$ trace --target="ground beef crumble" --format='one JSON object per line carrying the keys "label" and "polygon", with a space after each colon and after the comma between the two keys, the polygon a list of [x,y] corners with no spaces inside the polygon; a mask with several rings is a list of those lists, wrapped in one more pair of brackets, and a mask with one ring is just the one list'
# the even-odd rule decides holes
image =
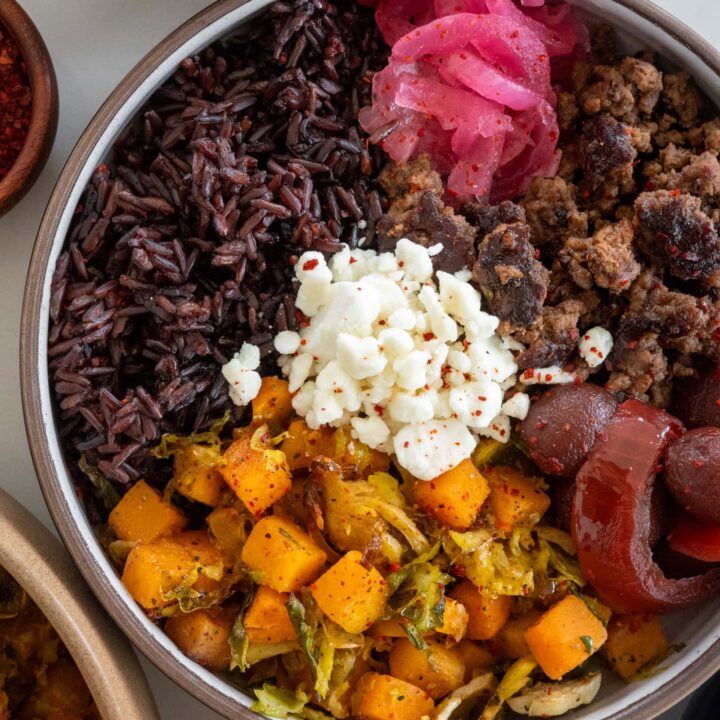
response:
{"label": "ground beef crumble", "polygon": [[[594,60],[577,62],[572,72],[572,86],[558,92],[558,110],[563,158],[558,177],[534,179],[524,197],[500,207],[466,206],[462,213],[478,229],[477,247],[483,250],[499,223],[527,223],[531,241],[549,272],[546,299],[529,324],[505,314],[500,330],[528,346],[519,359],[521,369],[559,364],[574,369],[581,378],[601,382],[621,397],[630,396],[667,406],[671,398],[673,377],[687,375],[705,358],[720,365],[720,161],[720,122],[687,73],[660,68],[650,52],[637,57],[616,58],[612,33],[604,27],[595,34]],[[596,324],[608,328],[615,338],[615,349],[599,368],[588,368],[576,352],[579,335]],[[480,286],[494,272],[481,264],[488,259],[481,254],[474,268],[474,281]]]}
{"label": "ground beef crumble", "polygon": [[432,170],[428,156],[421,156],[407,164],[392,164],[380,174],[380,183],[392,201],[387,213],[377,222],[378,247],[381,252],[392,251],[400,238],[407,238],[425,247],[441,244],[444,249],[432,258],[435,269],[453,273],[471,264],[477,230],[443,201],[444,189],[440,175]]}
{"label": "ground beef crumble", "polygon": [[535,257],[535,251],[530,241],[531,229],[526,223],[517,222],[507,225],[500,225],[486,235],[478,247],[477,260],[473,267],[473,279],[487,301],[490,312],[501,319],[522,327],[529,326],[538,316],[547,295],[549,272]]}

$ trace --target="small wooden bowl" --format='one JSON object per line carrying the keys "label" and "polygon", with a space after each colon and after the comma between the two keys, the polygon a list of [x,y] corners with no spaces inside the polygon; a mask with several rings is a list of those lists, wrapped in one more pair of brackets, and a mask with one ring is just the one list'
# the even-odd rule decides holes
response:
{"label": "small wooden bowl", "polygon": [[32,93],[32,106],[30,124],[26,141],[14,164],[8,173],[0,182],[0,216],[6,212],[21,199],[35,181],[46,163],[56,135],[59,107],[57,81],[49,52],[37,28],[27,14],[15,0],[0,0],[0,23],[18,45],[26,64]]}
{"label": "small wooden bowl", "polygon": [[0,566],[7,570],[31,597],[61,638],[86,681],[103,720],[160,720],[150,688],[131,646],[94,598],[59,540],[22,506],[0,488]]}

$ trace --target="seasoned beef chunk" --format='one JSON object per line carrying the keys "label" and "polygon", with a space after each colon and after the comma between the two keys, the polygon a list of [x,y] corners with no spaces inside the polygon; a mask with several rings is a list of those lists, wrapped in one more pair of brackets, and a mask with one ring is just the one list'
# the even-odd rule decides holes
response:
{"label": "seasoned beef chunk", "polygon": [[525,210],[511,201],[504,201],[496,205],[483,204],[475,202],[466,203],[462,209],[462,213],[477,230],[477,237],[482,239],[500,225],[526,221]]}
{"label": "seasoned beef chunk", "polygon": [[633,145],[631,128],[607,113],[603,113],[583,123],[581,135],[577,144],[578,159],[586,180],[594,187],[598,187],[609,179],[617,179],[631,168],[637,154]]}
{"label": "seasoned beef chunk", "polygon": [[408,163],[389,164],[381,173],[380,182],[393,201],[388,211],[377,223],[378,249],[382,252],[393,251],[399,239],[406,238],[426,247],[441,243],[444,249],[432,258],[435,269],[453,273],[472,264],[475,235],[475,231],[464,218],[445,205],[443,198],[444,188],[439,174],[431,169],[428,156],[422,156]]}
{"label": "seasoned beef chunk", "polygon": [[636,122],[643,116],[647,117],[652,113],[658,101],[663,87],[662,74],[652,63],[626,56],[617,66],[600,65],[592,68],[586,85],[579,93],[580,107],[587,115],[593,115],[604,111],[608,112],[618,119],[631,123]]}
{"label": "seasoned beef chunk", "polygon": [[720,165],[716,153],[708,151],[698,155],[693,155],[687,163],[678,171],[669,172],[665,188],[693,194],[700,197],[703,202],[708,202],[720,195]]}
{"label": "seasoned beef chunk", "polygon": [[656,404],[666,407],[670,398],[669,388],[665,382],[668,378],[668,362],[657,340],[657,336],[652,333],[644,333],[631,344],[625,344],[620,348],[616,347],[608,360],[608,364],[612,372],[606,387],[612,393],[623,393],[641,400],[651,400]]}
{"label": "seasoned beef chunk", "polygon": [[516,360],[520,369],[547,367],[553,365],[563,365],[569,360],[575,349],[580,335],[579,324],[581,317],[593,309],[584,294],[564,301],[557,305],[543,307],[540,315],[528,329],[514,328],[501,325],[501,329],[511,333],[516,340],[528,346],[526,350],[520,353]]}
{"label": "seasoned beef chunk", "polygon": [[720,239],[711,220],[702,210],[700,198],[674,191],[659,190],[640,194],[634,205],[636,223],[638,228],[637,245],[648,258],[669,270],[670,274],[683,280],[704,279],[720,268]]}
{"label": "seasoned beef chunk", "polygon": [[529,326],[539,314],[547,293],[549,273],[535,258],[535,252],[530,242],[530,227],[524,223],[514,223],[509,225],[501,225],[486,236],[479,246],[477,260],[473,268],[473,280],[487,300],[490,312],[500,318],[521,326]]}
{"label": "seasoned beef chunk", "polygon": [[416,195],[417,203],[400,214],[394,213],[393,208],[378,222],[378,247],[381,252],[392,251],[400,238],[407,238],[425,247],[430,247],[439,243],[443,246],[443,250],[432,258],[435,269],[453,273],[458,271],[470,264],[473,252],[475,232],[465,219],[455,214],[452,208],[446,207],[441,199],[432,192],[424,191]]}
{"label": "seasoned beef chunk", "polygon": [[404,208],[399,202],[406,200],[410,206],[416,204],[414,196],[423,191],[429,191],[442,198],[444,192],[444,187],[440,175],[432,169],[429,157],[426,155],[422,155],[406,163],[388,163],[379,176],[379,182],[392,200],[396,203],[395,208],[396,213]]}
{"label": "seasoned beef chunk", "polygon": [[702,100],[699,91],[688,73],[683,71],[664,75],[662,98],[669,111],[678,117],[683,127],[689,127],[696,122],[702,107]]}
{"label": "seasoned beef chunk", "polygon": [[591,238],[568,238],[559,254],[560,261],[578,287],[589,290],[595,285],[619,293],[626,291],[641,271],[641,266],[636,259],[633,249],[633,227],[629,220],[622,220],[617,223],[607,225],[599,230]]}
{"label": "seasoned beef chunk", "polygon": [[583,237],[587,236],[588,224],[587,214],[579,211],[575,202],[574,189],[558,176],[553,178],[534,178],[521,203],[527,217],[527,222],[532,229],[532,243],[537,246],[547,246],[549,253],[563,246],[565,238],[570,236]]}

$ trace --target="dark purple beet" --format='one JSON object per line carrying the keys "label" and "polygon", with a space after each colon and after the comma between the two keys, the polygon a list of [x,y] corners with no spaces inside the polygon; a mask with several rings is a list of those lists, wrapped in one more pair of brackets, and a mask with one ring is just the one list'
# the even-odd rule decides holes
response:
{"label": "dark purple beet", "polygon": [[531,405],[527,418],[520,423],[519,432],[528,447],[531,459],[547,474],[568,478],[574,477],[594,444],[598,434],[610,420],[617,408],[617,402],[614,396],[596,385],[585,383],[557,386],[549,390]]}
{"label": "dark purple beet", "polygon": [[665,478],[667,487],[680,505],[696,518],[715,524],[720,523],[720,427],[706,427],[692,430],[674,442],[669,448],[667,453]]}
{"label": "dark purple beet", "polygon": [[673,390],[672,412],[690,429],[709,426],[720,426],[720,369],[716,368],[699,369],[697,376],[676,379]]}

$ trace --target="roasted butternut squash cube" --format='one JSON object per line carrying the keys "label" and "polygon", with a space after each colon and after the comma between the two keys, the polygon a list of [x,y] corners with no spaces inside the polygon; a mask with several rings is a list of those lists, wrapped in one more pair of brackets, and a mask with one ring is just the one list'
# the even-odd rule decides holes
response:
{"label": "roasted butternut squash cube", "polygon": [[540,610],[532,609],[515,618],[511,618],[501,629],[489,645],[495,655],[503,659],[510,659],[514,660],[531,654],[524,637],[525,631],[539,619],[542,613]]}
{"label": "roasted butternut squash cube", "polygon": [[191,444],[184,447],[174,455],[174,486],[177,492],[191,500],[213,507],[220,503],[227,488],[226,484],[217,467],[220,456],[218,451],[214,448],[198,444]]}
{"label": "roasted butternut squash cube", "polygon": [[169,606],[176,601],[171,594],[183,588],[191,588],[198,592],[210,592],[219,588],[225,569],[225,560],[221,552],[213,546],[205,531],[191,531],[169,538],[161,538],[151,543],[142,543],[132,549],[128,556],[122,576],[122,582],[136,601],[145,609],[157,609]]}
{"label": "roasted butternut squash cube", "polygon": [[465,636],[469,620],[468,612],[463,604],[452,598],[446,596],[443,618],[443,623],[441,627],[437,629],[437,632],[447,635],[457,643]]}
{"label": "roasted butternut squash cube", "polygon": [[463,661],[465,665],[465,671],[464,682],[467,683],[478,673],[494,666],[497,661],[495,657],[487,648],[475,641],[464,639],[452,648]]}
{"label": "roasted butternut squash cube", "polygon": [[669,644],[657,615],[614,615],[609,623],[607,630],[608,635],[605,647],[607,658],[611,666],[623,679],[628,680],[646,666],[664,655],[669,650]]}
{"label": "roasted butternut squash cube", "polygon": [[536,524],[550,506],[550,497],[540,489],[534,481],[512,467],[499,466],[487,470],[487,478],[490,486],[489,509],[498,530],[509,533],[514,527]]}
{"label": "roasted butternut squash cube", "polygon": [[288,381],[275,377],[263,377],[260,390],[252,404],[253,424],[257,426],[267,424],[275,432],[285,428],[293,414],[292,396],[288,388]]}
{"label": "roasted butternut squash cube", "polygon": [[415,501],[421,510],[442,525],[458,530],[464,530],[471,526],[489,493],[489,487],[487,481],[470,460],[466,459],[454,468],[427,482],[416,482],[414,486]]}
{"label": "roasted butternut squash cube", "polygon": [[291,471],[308,468],[312,459],[318,456],[334,458],[336,451],[336,445],[334,441],[334,433],[331,427],[323,426],[316,430],[310,429],[302,419],[296,419],[291,422],[286,432],[286,436],[280,447],[286,457],[288,465]]}
{"label": "roasted butternut squash cube", "polygon": [[118,504],[114,507],[109,517],[109,525],[120,540],[131,541],[151,542],[161,537],[179,532],[187,526],[188,520],[180,510],[163,499],[162,495],[143,480],[138,480],[125,494]]}
{"label": "roasted butternut squash cube", "polygon": [[553,605],[530,627],[524,633],[525,640],[534,658],[548,677],[554,680],[559,679],[582,663],[605,643],[607,636],[607,631],[602,623],[583,600],[573,595],[569,595]]}
{"label": "roasted butternut squash cube", "polygon": [[375,673],[367,673],[359,681],[352,699],[353,715],[360,720],[420,720],[425,716],[430,716],[434,711],[434,703],[431,697],[424,691],[409,683],[389,675],[383,675]]}
{"label": "roasted butternut squash cube", "polygon": [[270,436],[266,426],[253,433],[245,431],[225,451],[220,471],[224,479],[253,516],[260,517],[270,507],[290,490],[292,483],[290,471],[283,452],[267,445],[263,440],[264,436]]}
{"label": "roasted butternut squash cube", "polygon": [[344,466],[354,466],[359,476],[365,477],[375,472],[387,472],[391,460],[388,455],[371,449],[353,437],[347,428],[334,429],[324,426],[316,430],[309,429],[303,420],[298,419],[291,422],[281,447],[286,456],[291,471],[308,468],[312,460],[319,456],[329,458]]}
{"label": "roasted butternut squash cube", "polygon": [[366,630],[384,613],[387,597],[387,584],[382,575],[374,568],[367,569],[363,566],[361,553],[351,550],[310,586],[311,593],[317,604],[324,613],[349,633],[360,633]]}
{"label": "roasted butternut squash cube", "polygon": [[395,643],[389,655],[390,672],[395,677],[410,683],[424,690],[434,699],[442,698],[464,683],[465,665],[459,654],[434,640],[427,640],[428,648],[420,651],[406,637]]}
{"label": "roasted butternut squash cube", "polygon": [[270,587],[279,592],[294,592],[307,585],[318,577],[326,561],[326,555],[301,528],[289,521],[276,517],[268,517],[260,520],[252,530],[242,550],[241,559],[250,570],[254,572],[259,583]]}
{"label": "roasted butternut squash cube", "polygon": [[463,604],[468,614],[466,637],[472,640],[488,640],[495,637],[508,620],[512,609],[512,597],[499,595],[495,597],[482,594],[478,588],[468,580],[463,580],[454,587],[449,594],[454,599]]}
{"label": "roasted butternut squash cube", "polygon": [[149,610],[162,608],[173,604],[175,600],[166,596],[181,587],[189,587],[196,581],[198,563],[193,560],[193,556],[187,549],[171,539],[162,538],[150,543],[143,543],[133,548],[129,554],[122,575],[122,581],[130,594],[142,607]]}
{"label": "roasted butternut squash cube", "polygon": [[228,611],[219,607],[197,610],[191,613],[181,613],[169,618],[165,626],[165,631],[183,653],[203,666],[216,671],[228,670],[230,663],[230,649],[229,640],[233,619]]}
{"label": "roasted butternut squash cube", "polygon": [[294,641],[297,636],[289,615],[286,604],[289,594],[280,593],[268,587],[260,586],[255,593],[251,604],[245,614],[243,622],[250,643],[280,643]]}
{"label": "roasted butternut squash cube", "polygon": [[202,592],[210,592],[217,589],[221,583],[226,569],[232,566],[231,558],[221,551],[211,540],[206,530],[198,530],[181,533],[171,538],[190,553],[194,562],[198,563],[199,571],[198,578],[192,589]]}

